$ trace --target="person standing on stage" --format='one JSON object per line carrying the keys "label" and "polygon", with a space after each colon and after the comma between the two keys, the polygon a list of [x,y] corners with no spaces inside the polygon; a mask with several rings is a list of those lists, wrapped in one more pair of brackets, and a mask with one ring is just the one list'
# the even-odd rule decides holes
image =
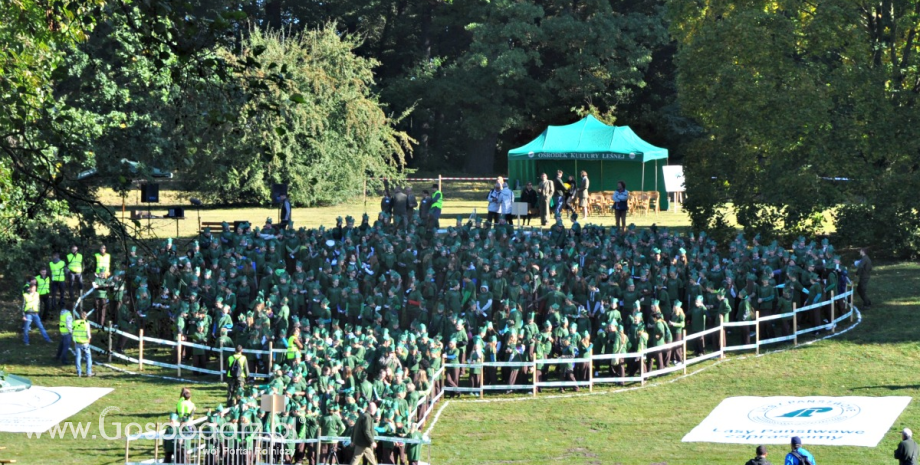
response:
{"label": "person standing on stage", "polygon": [[531,182],[527,182],[525,189],[521,193],[519,201],[527,203],[528,207],[528,214],[524,220],[525,224],[529,225],[531,220],[534,215],[537,208],[538,198],[537,190],[535,191]]}
{"label": "person standing on stage", "polygon": [[621,180],[617,184],[617,188],[612,197],[614,203],[614,207],[616,226],[620,231],[625,231],[626,225],[626,216],[628,209],[629,192],[627,191],[625,182]]}
{"label": "person standing on stage", "polygon": [[551,208],[550,204],[554,196],[555,188],[555,182],[548,180],[547,173],[541,173],[541,180],[538,186],[541,222],[542,227],[548,225],[548,219],[550,214]]}
{"label": "person standing on stage", "polygon": [[578,202],[578,207],[582,212],[583,219],[588,217],[588,195],[590,182],[586,171],[582,170],[580,173],[580,177],[576,193],[576,197]]}

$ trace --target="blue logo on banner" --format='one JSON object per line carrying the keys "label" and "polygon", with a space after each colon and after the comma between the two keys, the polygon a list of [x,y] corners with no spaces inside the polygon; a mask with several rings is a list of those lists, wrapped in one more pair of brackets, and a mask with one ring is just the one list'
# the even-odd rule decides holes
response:
{"label": "blue logo on banner", "polygon": [[748,416],[750,420],[758,423],[779,426],[796,426],[826,424],[832,424],[848,420],[859,414],[861,410],[857,405],[831,400],[805,399],[798,399],[763,405],[749,412]]}

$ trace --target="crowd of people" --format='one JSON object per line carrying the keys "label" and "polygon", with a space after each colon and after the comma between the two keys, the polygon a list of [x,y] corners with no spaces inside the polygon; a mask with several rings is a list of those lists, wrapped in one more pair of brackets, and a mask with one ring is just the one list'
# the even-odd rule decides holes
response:
{"label": "crowd of people", "polygon": [[[215,421],[239,424],[262,422],[268,427],[270,416],[259,413],[259,395],[277,393],[289,399],[277,422],[289,425],[299,438],[352,434],[363,413],[373,407],[377,435],[411,437],[427,405],[415,408],[422,395],[443,388],[432,376],[447,363],[516,362],[634,352],[662,345],[726,321],[753,320],[755,310],[764,316],[823,300],[843,291],[849,274],[832,244],[799,238],[787,246],[739,235],[722,249],[704,233],[677,234],[667,228],[607,227],[581,223],[574,209],[569,228],[562,223],[564,201],[546,202],[547,182],[545,173],[538,189],[537,203],[557,210],[553,226],[537,231],[515,230],[506,216],[507,186],[500,181],[493,190],[501,206],[496,215],[457,217],[455,224],[439,231],[442,195],[436,186],[417,203],[409,188],[388,194],[376,219],[338,218],[333,228],[298,228],[288,220],[283,228],[268,221],[259,228],[243,222],[235,230],[226,222],[218,232],[207,228],[185,246],[170,238],[140,253],[135,246],[115,259],[102,247],[87,261],[93,265],[93,311],[71,313],[65,305],[83,292],[84,259],[76,245],[64,259],[56,254],[25,286],[23,312],[25,344],[32,324],[50,341],[41,323],[60,309],[62,363],[71,344],[89,358],[89,318],[103,326],[111,322],[120,331],[193,342],[204,346],[237,348],[220,368],[228,377],[227,409]],[[442,386],[457,387],[468,373],[470,386],[530,384],[535,380],[588,380],[590,367],[583,362],[518,368],[446,368]],[[681,362],[685,356],[678,347],[641,360],[611,360],[593,364],[594,371],[620,377]],[[392,441],[374,449],[381,461],[412,460],[413,449]],[[213,367],[214,352],[193,346],[176,355],[197,368]],[[857,270],[864,300],[872,263],[863,251]],[[827,304],[801,317],[803,324],[819,325],[831,317]],[[766,335],[790,333],[788,318],[762,324]],[[286,350],[281,358],[244,355],[244,349],[267,350],[270,344]],[[293,460],[314,460],[309,444],[290,451]],[[701,354],[721,341],[700,338],[692,349]],[[124,351],[129,338],[119,337],[114,350]],[[270,374],[267,380],[253,380],[252,373]],[[733,335],[748,342],[748,330]]]}

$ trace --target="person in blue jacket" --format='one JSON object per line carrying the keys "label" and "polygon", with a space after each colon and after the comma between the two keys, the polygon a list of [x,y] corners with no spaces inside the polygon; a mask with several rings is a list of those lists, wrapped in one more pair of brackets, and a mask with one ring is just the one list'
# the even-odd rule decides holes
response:
{"label": "person in blue jacket", "polygon": [[797,436],[791,437],[791,451],[786,456],[785,461],[785,465],[817,465],[814,456],[808,451],[802,447],[802,440]]}

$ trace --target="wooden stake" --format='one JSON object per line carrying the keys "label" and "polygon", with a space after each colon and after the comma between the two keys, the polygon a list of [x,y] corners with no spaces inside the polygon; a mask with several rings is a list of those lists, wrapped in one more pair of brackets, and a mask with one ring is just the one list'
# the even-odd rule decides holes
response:
{"label": "wooden stake", "polygon": [[224,365],[224,361],[223,340],[221,337],[219,340],[219,346],[220,350],[219,355],[219,365],[220,377],[220,381],[223,382]]}
{"label": "wooden stake", "polygon": [[836,301],[834,300],[835,294],[832,290],[830,295],[831,299],[830,306],[830,320],[829,324],[832,326],[830,330],[832,334],[836,332],[836,325],[834,324],[835,316],[835,311]]}
{"label": "wooden stake", "polygon": [[797,317],[797,311],[796,306],[797,306],[794,302],[793,305],[793,315],[792,320],[793,324],[794,346],[798,346],[798,342]]}
{"label": "wooden stake", "polygon": [[110,320],[107,324],[108,332],[108,356],[107,354],[108,359],[108,363],[112,363],[112,355],[113,337],[112,324]]}
{"label": "wooden stake", "polygon": [[759,356],[760,336],[760,325],[759,321],[760,317],[760,313],[758,309],[755,313],[755,354]]}
{"label": "wooden stake", "polygon": [[639,361],[640,365],[640,385],[643,386],[645,385],[645,356],[644,351],[640,353]]}
{"label": "wooden stake", "polygon": [[589,383],[589,392],[593,392],[593,357],[589,355],[589,371],[588,375],[589,375],[588,379]]}
{"label": "wooden stake", "polygon": [[139,368],[138,366],[139,371],[143,371],[144,367],[143,366],[143,362],[144,356],[143,358],[144,346],[144,329],[140,327],[139,332],[139,355],[138,362]]}
{"label": "wooden stake", "polygon": [[536,362],[534,362],[532,373],[533,387],[532,391],[534,397],[537,393],[537,383],[538,381],[536,371],[537,373]]}
{"label": "wooden stake", "polygon": [[851,292],[854,290],[854,286],[851,283],[850,288],[851,293],[848,300],[850,316],[850,321],[852,324],[855,320],[854,304],[855,298],[854,299],[855,293]]}
{"label": "wooden stake", "polygon": [[719,313],[719,325],[720,329],[719,331],[720,349],[721,353],[719,359],[725,359],[724,353],[725,341],[725,329],[723,325],[724,319],[723,315]]}
{"label": "wooden stake", "polygon": [[683,374],[686,375],[687,371],[687,333],[684,328],[682,331],[682,352]]}

